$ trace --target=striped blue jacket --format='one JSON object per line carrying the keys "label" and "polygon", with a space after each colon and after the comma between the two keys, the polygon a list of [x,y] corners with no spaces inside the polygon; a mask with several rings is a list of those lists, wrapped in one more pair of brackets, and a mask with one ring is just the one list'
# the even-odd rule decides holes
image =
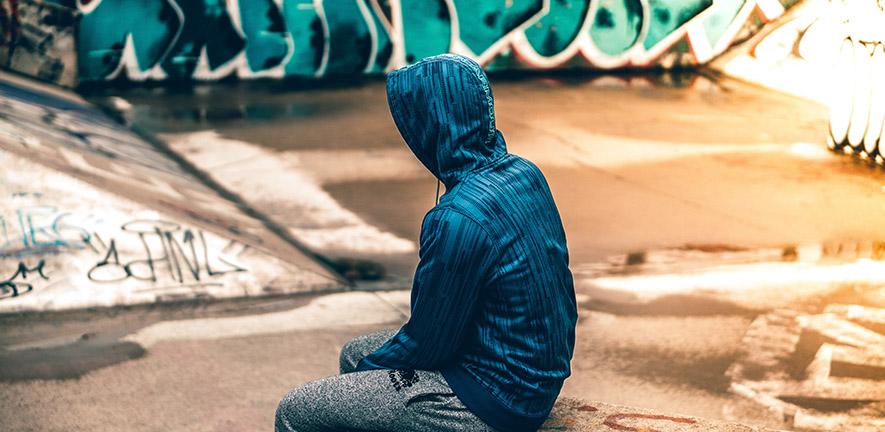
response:
{"label": "striped blue jacket", "polygon": [[551,193],[542,172],[531,162],[507,152],[503,136],[496,128],[492,94],[486,75],[476,63],[464,57],[441,54],[389,74],[387,81],[388,104],[398,129],[415,156],[446,186],[446,192],[424,218],[420,236],[420,258],[411,290],[411,318],[391,340],[361,361],[356,370],[385,369],[439,370],[464,405],[492,427],[502,431],[535,431],[546,419],[570,371],[577,311],[564,231]]}

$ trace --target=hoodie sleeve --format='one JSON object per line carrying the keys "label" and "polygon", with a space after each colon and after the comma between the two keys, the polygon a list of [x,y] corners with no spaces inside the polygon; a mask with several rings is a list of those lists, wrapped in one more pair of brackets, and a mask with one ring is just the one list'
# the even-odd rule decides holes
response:
{"label": "hoodie sleeve", "polygon": [[359,363],[355,371],[377,369],[409,369],[431,370],[440,368],[450,360],[461,344],[464,333],[476,308],[482,290],[488,279],[494,247],[484,229],[472,220],[453,210],[445,208],[432,210],[425,219],[422,227],[419,254],[420,259],[413,282],[411,302],[411,316],[408,322],[386,343]]}

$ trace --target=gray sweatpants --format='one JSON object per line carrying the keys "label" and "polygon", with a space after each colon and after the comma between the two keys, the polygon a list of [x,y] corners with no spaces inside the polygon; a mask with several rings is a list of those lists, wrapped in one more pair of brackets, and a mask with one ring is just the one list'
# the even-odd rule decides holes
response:
{"label": "gray sweatpants", "polygon": [[310,432],[355,431],[377,432],[388,431],[453,431],[490,432],[494,430],[477,417],[462,404],[439,372],[431,371],[376,370],[359,372],[353,372],[360,360],[384,344],[396,332],[384,331],[358,337],[345,344],[340,355],[340,375],[309,382],[289,392],[281,401],[276,413],[275,432]]}

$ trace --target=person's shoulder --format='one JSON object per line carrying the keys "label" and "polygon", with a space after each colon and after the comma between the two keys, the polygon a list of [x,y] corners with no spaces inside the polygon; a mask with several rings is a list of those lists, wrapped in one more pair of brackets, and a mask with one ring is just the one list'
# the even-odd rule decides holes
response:
{"label": "person's shoulder", "polygon": [[453,222],[460,223],[475,223],[475,216],[470,214],[469,210],[455,201],[451,201],[445,203],[441,202],[440,204],[429,210],[424,219],[424,223],[439,223],[444,221],[449,223]]}
{"label": "person's shoulder", "polygon": [[478,233],[484,233],[487,238],[491,238],[487,230],[488,221],[480,214],[476,212],[471,212],[469,207],[462,206],[455,203],[446,203],[448,204],[439,205],[430,210],[425,216],[422,228],[422,236],[425,233],[446,231],[453,232],[460,232],[464,234],[474,235]]}
{"label": "person's shoulder", "polygon": [[540,175],[543,176],[541,169],[532,161],[521,156],[516,155],[512,155],[513,159],[513,166],[518,169],[527,170]]}

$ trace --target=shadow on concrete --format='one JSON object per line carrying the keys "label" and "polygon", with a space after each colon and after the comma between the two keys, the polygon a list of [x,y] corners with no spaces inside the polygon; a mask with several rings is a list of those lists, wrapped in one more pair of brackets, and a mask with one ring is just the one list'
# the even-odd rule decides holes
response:
{"label": "shadow on concrete", "polygon": [[140,345],[130,342],[109,341],[104,338],[96,338],[90,334],[84,334],[80,339],[74,343],[57,347],[28,349],[13,351],[0,351],[0,381],[21,381],[39,379],[75,379],[93,370],[144,356],[146,352]]}

